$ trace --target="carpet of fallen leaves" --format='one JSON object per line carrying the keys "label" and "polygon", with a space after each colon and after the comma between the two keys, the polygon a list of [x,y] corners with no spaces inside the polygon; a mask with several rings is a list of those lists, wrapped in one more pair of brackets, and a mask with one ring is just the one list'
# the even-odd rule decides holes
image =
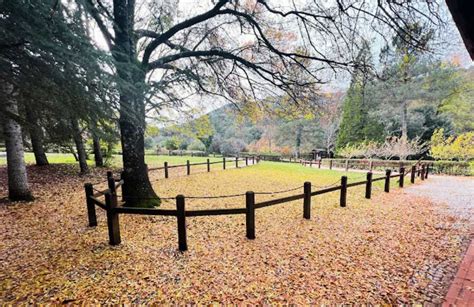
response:
{"label": "carpet of fallen leaves", "polygon": [[[338,192],[312,197],[312,219],[302,219],[302,200],[262,209],[256,211],[256,240],[250,241],[245,238],[245,215],[187,218],[188,252],[177,252],[176,219],[171,217],[120,216],[122,244],[114,247],[109,246],[104,212],[98,208],[98,227],[88,228],[83,183],[103,179],[106,170],[94,170],[86,176],[77,176],[77,169],[69,165],[54,165],[46,167],[28,167],[36,200],[31,203],[0,204],[0,303],[222,303],[294,303],[298,304],[371,303],[404,303],[441,302],[449,280],[455,272],[470,235],[468,227],[426,200],[406,195],[399,189],[393,189],[390,194],[383,193],[377,185],[372,200],[363,199],[364,187],[349,189],[347,208],[338,207]],[[178,177],[178,169],[169,180],[159,179],[160,175],[152,175],[155,188],[161,196],[189,195],[216,195],[240,193],[247,191],[275,191],[297,186],[310,179],[314,186],[333,183],[340,173],[272,163],[263,163],[259,166]],[[244,197],[208,200],[188,199],[185,206],[190,209],[244,207]],[[6,196],[6,169],[0,167],[0,198]],[[276,195],[257,195],[257,201],[299,193],[292,192]],[[174,208],[174,202],[164,202],[163,208]],[[350,174],[354,182],[360,174]]]}

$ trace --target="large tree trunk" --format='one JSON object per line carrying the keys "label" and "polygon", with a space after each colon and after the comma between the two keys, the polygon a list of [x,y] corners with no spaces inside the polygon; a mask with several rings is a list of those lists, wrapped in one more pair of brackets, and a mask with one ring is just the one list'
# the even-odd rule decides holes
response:
{"label": "large tree trunk", "polygon": [[75,119],[74,119],[70,121],[72,126],[73,132],[73,137],[76,147],[79,162],[80,170],[81,173],[85,173],[88,171],[87,158],[84,143],[82,137],[80,128],[77,120]]}
{"label": "large tree trunk", "polygon": [[29,132],[31,140],[32,147],[34,154],[37,167],[38,166],[43,166],[49,164],[47,157],[45,153],[43,142],[44,137],[42,128],[38,125],[38,119],[35,113],[30,109],[28,105],[25,105],[26,111],[26,115],[29,126],[28,127]]}
{"label": "large tree trunk", "polygon": [[27,177],[26,164],[25,166],[21,126],[9,115],[18,116],[18,107],[12,84],[4,84],[3,87],[5,100],[2,102],[3,108],[3,127],[4,131],[7,155],[7,165],[8,181],[9,199],[13,201],[23,200],[24,201],[30,201],[34,199],[29,188]]}
{"label": "large tree trunk", "polygon": [[116,0],[114,4],[114,20],[115,44],[112,54],[117,63],[117,72],[122,82],[119,87],[120,95],[120,124],[123,159],[123,174],[124,184],[122,188],[126,205],[138,207],[143,206],[148,207],[159,205],[160,201],[153,189],[149,180],[147,167],[144,157],[145,105],[143,94],[146,73],[143,67],[137,65],[136,44],[133,33],[134,15],[134,1]]}
{"label": "large tree trunk", "polygon": [[[120,122],[121,138],[123,154],[123,164],[124,170],[123,174],[124,184],[122,188],[125,201],[128,206],[145,207],[151,207],[160,204],[160,201],[153,189],[148,176],[148,171],[144,156],[144,140],[145,118],[144,113],[139,120],[126,111],[128,109],[122,107],[120,114]],[[133,110],[138,110],[142,113],[140,105],[143,105],[143,101],[136,101],[138,102],[127,104],[129,107],[134,106]],[[122,96],[121,103],[126,104],[129,99]]]}
{"label": "large tree trunk", "polygon": [[102,167],[104,166],[102,154],[100,146],[100,141],[98,137],[94,134],[93,137],[93,147],[95,162],[96,167]]}

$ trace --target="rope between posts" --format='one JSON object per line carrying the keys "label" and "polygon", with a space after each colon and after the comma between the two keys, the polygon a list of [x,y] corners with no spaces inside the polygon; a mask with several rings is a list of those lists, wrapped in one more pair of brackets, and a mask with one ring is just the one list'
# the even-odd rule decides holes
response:
{"label": "rope between posts", "polygon": [[93,187],[92,188],[93,190],[99,193],[103,193],[105,191],[97,189]]}
{"label": "rope between posts", "polygon": [[280,191],[268,192],[256,192],[253,194],[260,194],[260,195],[264,194],[268,195],[269,194],[278,194],[292,191],[303,188],[305,186],[299,186],[297,187],[285,190]]}
{"label": "rope between posts", "polygon": [[311,187],[318,188],[327,188],[335,186],[340,183],[340,179],[338,179],[338,180],[331,184],[323,186],[313,186]]}

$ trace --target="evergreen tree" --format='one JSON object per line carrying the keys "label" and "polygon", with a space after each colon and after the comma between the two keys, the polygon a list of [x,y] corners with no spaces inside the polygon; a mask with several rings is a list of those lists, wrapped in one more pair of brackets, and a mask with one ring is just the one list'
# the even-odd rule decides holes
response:
{"label": "evergreen tree", "polygon": [[369,140],[379,140],[383,138],[381,126],[377,121],[373,119],[369,112],[371,108],[370,101],[367,96],[367,90],[371,77],[370,68],[372,60],[369,46],[367,42],[364,42],[364,46],[358,54],[358,60],[361,64],[361,67],[353,72],[351,83],[343,103],[343,113],[336,143],[338,149],[342,148],[348,144],[353,144]]}

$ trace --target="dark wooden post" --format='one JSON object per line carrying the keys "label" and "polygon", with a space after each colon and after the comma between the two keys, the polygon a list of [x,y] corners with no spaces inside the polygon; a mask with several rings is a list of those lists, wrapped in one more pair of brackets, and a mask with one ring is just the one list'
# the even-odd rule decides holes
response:
{"label": "dark wooden post", "polygon": [[400,169],[399,185],[400,188],[403,188],[404,184],[405,169],[406,168],[402,167]]}
{"label": "dark wooden post", "polygon": [[85,187],[85,191],[87,207],[89,225],[90,227],[97,226],[97,220],[95,206],[94,201],[89,197],[92,197],[93,193],[93,186],[91,183],[87,183],[83,186]]}
{"label": "dark wooden post", "polygon": [[312,160],[313,162],[312,158],[309,163],[309,167],[312,168]]}
{"label": "dark wooden post", "polygon": [[430,164],[428,164],[426,165],[425,174],[425,179],[428,179],[429,168]]}
{"label": "dark wooden post", "polygon": [[371,198],[372,184],[372,179],[373,175],[371,171],[370,170],[367,174],[366,179],[366,188],[365,197],[366,199],[370,199]]}
{"label": "dark wooden post", "polygon": [[225,171],[226,167],[226,160],[224,156],[223,158],[223,168]]}
{"label": "dark wooden post", "polygon": [[113,176],[113,175],[112,171],[107,171],[107,179]]}
{"label": "dark wooden post", "polygon": [[347,191],[347,176],[342,176],[341,179],[341,185],[340,202],[340,207],[346,207]]}
{"label": "dark wooden post", "polygon": [[318,162],[318,167],[320,170],[321,166],[321,163],[322,159],[319,159]]}
{"label": "dark wooden post", "polygon": [[112,175],[111,176],[107,176],[109,177],[107,178],[109,191],[111,192],[112,196],[116,198],[115,181],[115,180]]}
{"label": "dark wooden post", "polygon": [[420,165],[418,165],[417,170],[417,177],[420,177],[421,172],[421,168]]}
{"label": "dark wooden post", "polygon": [[168,167],[168,162],[164,162],[164,174],[166,179],[169,178]]}
{"label": "dark wooden post", "polygon": [[254,192],[250,191],[249,191],[247,192],[246,193],[246,235],[248,239],[255,239],[255,206],[254,208],[255,202],[255,196]]}
{"label": "dark wooden post", "polygon": [[245,165],[248,166],[248,157],[245,157]]}
{"label": "dark wooden post", "polygon": [[306,219],[310,219],[311,217],[311,182],[305,182],[304,185],[304,208],[303,217]]}
{"label": "dark wooden post", "polygon": [[333,164],[333,160],[331,159],[329,163],[329,169],[332,170]]}
{"label": "dark wooden post", "polygon": [[413,165],[411,169],[411,182],[412,184],[415,183],[416,171],[416,165]]}
{"label": "dark wooden post", "polygon": [[187,249],[186,227],[185,205],[185,197],[182,195],[177,195],[176,198],[177,217],[178,237],[179,250],[182,251],[186,251]]}
{"label": "dark wooden post", "polygon": [[191,161],[187,160],[186,165],[187,171],[187,175],[190,175],[190,162]]}
{"label": "dark wooden post", "polygon": [[116,198],[114,199],[113,195],[109,190],[105,195],[106,208],[107,216],[107,222],[109,238],[109,245],[117,245],[121,243],[120,233],[119,218],[118,214],[114,210],[117,205]]}
{"label": "dark wooden post", "polygon": [[389,169],[387,169],[386,172],[385,182],[384,191],[388,193],[390,190],[390,180],[391,170]]}
{"label": "dark wooden post", "polygon": [[207,172],[210,172],[210,159],[207,159]]}
{"label": "dark wooden post", "polygon": [[424,163],[421,167],[421,180],[424,180],[425,178],[425,165]]}
{"label": "dark wooden post", "polygon": [[239,167],[238,163],[238,159],[240,158],[236,157],[235,160],[235,167],[238,168]]}

